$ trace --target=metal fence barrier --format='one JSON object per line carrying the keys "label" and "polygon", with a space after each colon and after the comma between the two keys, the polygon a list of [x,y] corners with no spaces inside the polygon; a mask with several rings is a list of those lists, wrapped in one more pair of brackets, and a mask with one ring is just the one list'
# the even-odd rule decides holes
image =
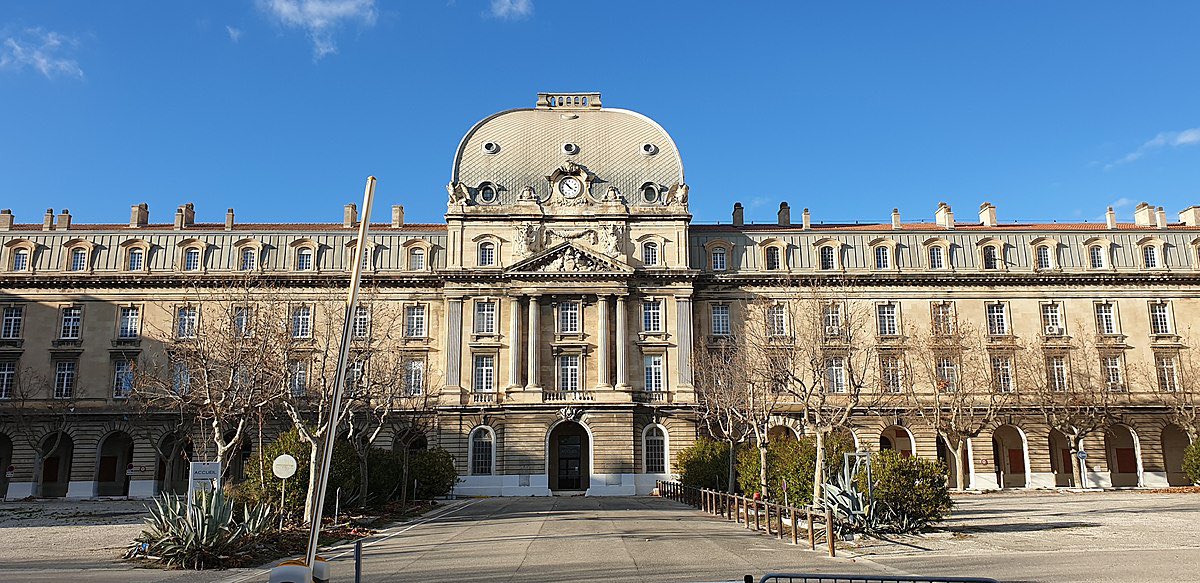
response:
{"label": "metal fence barrier", "polygon": [[855,575],[835,574],[806,574],[777,573],[764,575],[758,583],[911,583],[998,583],[995,579],[987,578],[963,577],[936,577],[902,576]]}

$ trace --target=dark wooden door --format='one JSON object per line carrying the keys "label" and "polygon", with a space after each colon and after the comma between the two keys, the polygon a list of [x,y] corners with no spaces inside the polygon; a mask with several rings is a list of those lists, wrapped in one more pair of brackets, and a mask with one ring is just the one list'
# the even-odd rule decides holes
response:
{"label": "dark wooden door", "polygon": [[565,490],[576,490],[581,489],[582,441],[580,435],[560,435],[558,439],[558,488]]}

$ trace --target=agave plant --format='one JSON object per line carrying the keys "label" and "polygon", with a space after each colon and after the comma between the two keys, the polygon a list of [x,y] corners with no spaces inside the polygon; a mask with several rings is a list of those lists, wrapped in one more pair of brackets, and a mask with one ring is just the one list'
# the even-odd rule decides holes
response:
{"label": "agave plant", "polygon": [[271,531],[275,516],[272,508],[264,505],[244,506],[240,521],[235,520],[234,505],[219,489],[211,494],[196,495],[194,503],[189,505],[186,499],[165,494],[153,499],[153,507],[148,506],[147,526],[131,545],[129,555],[151,558],[171,566],[197,569],[212,566],[227,566],[238,563],[251,553],[262,535]]}
{"label": "agave plant", "polygon": [[831,510],[836,522],[837,528],[841,534],[853,532],[865,532],[871,528],[871,508],[865,494],[859,490],[853,477],[849,466],[845,466],[832,483],[823,484],[824,502]]}

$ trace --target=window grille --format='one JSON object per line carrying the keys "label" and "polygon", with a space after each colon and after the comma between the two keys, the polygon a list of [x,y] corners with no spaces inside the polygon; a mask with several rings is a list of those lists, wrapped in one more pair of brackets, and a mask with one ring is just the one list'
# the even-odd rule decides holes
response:
{"label": "window grille", "polygon": [[881,387],[885,392],[896,393],[903,391],[903,380],[904,374],[902,360],[897,356],[888,356],[886,355],[881,357],[880,361],[881,371]]}
{"label": "window grille", "polygon": [[308,372],[306,364],[302,361],[296,360],[288,363],[288,368],[289,376],[288,380],[290,393],[294,397],[301,397],[305,395],[307,391],[307,380]]}
{"label": "window grille", "polygon": [[113,398],[128,398],[133,389],[135,365],[134,361],[129,359],[121,359],[114,361]]}
{"label": "window grille", "polygon": [[1095,303],[1095,315],[1098,333],[1105,335],[1113,335],[1117,333],[1117,328],[1115,311],[1113,303]]}
{"label": "window grille", "polygon": [[1151,330],[1152,334],[1159,335],[1171,334],[1169,311],[1169,307],[1167,303],[1163,302],[1150,303],[1149,307]]}
{"label": "window grille", "polygon": [[490,301],[477,301],[475,304],[475,313],[474,330],[476,334],[494,334],[496,331],[496,302]]}
{"label": "window grille", "polygon": [[935,366],[935,371],[940,389],[945,392],[956,392],[958,383],[958,365],[952,358],[944,357],[936,359]]}
{"label": "window grille", "polygon": [[781,259],[779,247],[772,247],[774,246],[766,248],[766,270],[778,270],[781,266]]}
{"label": "window grille", "polygon": [[819,268],[822,270],[831,270],[835,269],[835,256],[834,247],[826,245],[821,247],[819,250]]}
{"label": "window grille", "polygon": [[659,300],[646,300],[642,302],[643,328],[643,332],[658,333],[662,331],[662,302]]}
{"label": "window grille", "polygon": [[60,338],[66,340],[78,340],[81,334],[82,318],[82,308],[77,306],[63,308],[62,311],[61,321]]}
{"label": "window grille", "polygon": [[486,393],[494,391],[494,377],[495,379],[494,359],[494,355],[475,355],[474,360],[474,366],[473,389],[475,393]]}
{"label": "window grille", "polygon": [[642,260],[645,265],[657,265],[659,261],[659,248],[657,242],[645,242],[642,248]]}
{"label": "window grille", "polygon": [[294,338],[310,338],[312,334],[312,309],[308,306],[299,306],[293,310],[293,317],[292,334]]}
{"label": "window grille", "polygon": [[30,254],[28,250],[24,249],[19,249],[14,252],[13,256],[12,271],[25,271],[29,269],[30,260]]}
{"label": "window grille", "polygon": [[7,399],[12,398],[16,386],[17,376],[17,363],[14,361],[0,361],[0,399]]}
{"label": "window grille", "polygon": [[928,249],[929,261],[929,268],[939,270],[945,268],[945,257],[943,248],[939,246],[933,246]]}
{"label": "window grille", "polygon": [[423,360],[410,360],[405,362],[405,387],[407,392],[410,396],[422,394],[424,389],[425,364]]}
{"label": "window grille", "polygon": [[1123,389],[1123,377],[1121,367],[1120,356],[1101,356],[1101,367],[1106,381],[1110,390],[1118,391]]}
{"label": "window grille", "polygon": [[314,255],[312,249],[306,248],[302,248],[297,252],[296,269],[299,271],[308,271],[313,269],[313,263]]}
{"label": "window grille", "polygon": [[875,268],[879,270],[890,269],[890,249],[884,246],[877,246],[874,251],[875,259]]}
{"label": "window grille", "polygon": [[246,271],[255,270],[257,263],[256,249],[247,247],[241,250],[240,257],[240,270]]}
{"label": "window grille", "polygon": [[1093,245],[1088,248],[1089,264],[1092,269],[1100,269],[1104,267],[1103,248],[1098,245]]}
{"label": "window grille", "polygon": [[559,331],[563,334],[576,334],[580,332],[580,303],[575,301],[560,302],[558,307],[559,323]]}
{"label": "window grille", "polygon": [[370,309],[366,306],[356,306],[354,317],[352,320],[352,334],[355,339],[365,339],[369,337],[370,331]]}
{"label": "window grille", "polygon": [[1179,389],[1178,366],[1175,356],[1163,354],[1160,354],[1155,356],[1158,386],[1161,391],[1170,392],[1174,392]]}
{"label": "window grille", "polygon": [[825,367],[826,371],[825,380],[825,387],[827,392],[832,393],[842,393],[846,392],[847,385],[846,372],[846,365],[845,358],[840,356],[835,356],[825,358]]}
{"label": "window grille", "polygon": [[990,245],[983,248],[983,268],[986,270],[995,270],[999,268],[999,260],[996,247]]}
{"label": "window grille", "polygon": [[731,334],[731,328],[729,304],[712,304],[711,309],[712,335],[726,336]]}
{"label": "window grille", "polygon": [[767,311],[767,317],[768,335],[774,337],[782,337],[787,335],[787,325],[785,307],[782,305],[771,305]]}
{"label": "window grille", "polygon": [[580,355],[562,355],[558,357],[559,379],[559,391],[578,391],[580,388]]}
{"label": "window grille", "polygon": [[82,271],[86,271],[88,267],[88,253],[86,249],[82,248],[75,248],[71,254],[71,264],[70,269],[77,272]]}
{"label": "window grille", "polygon": [[1037,269],[1042,270],[1050,269],[1052,267],[1051,262],[1050,248],[1045,245],[1040,245],[1036,247],[1036,263]]}
{"label": "window grille", "polygon": [[419,270],[425,270],[425,250],[418,248],[414,248],[409,251],[409,269],[414,271]]}
{"label": "window grille", "polygon": [[144,251],[141,249],[130,249],[128,253],[127,271],[141,271],[144,266]]}
{"label": "window grille", "polygon": [[1066,391],[1069,387],[1069,381],[1066,357],[1059,355],[1047,356],[1047,379],[1049,387],[1056,392]]}
{"label": "window grille", "polygon": [[948,336],[954,333],[954,327],[955,321],[953,304],[948,302],[941,302],[932,304],[932,330],[935,335],[942,336]]}
{"label": "window grille", "polygon": [[1005,393],[1012,392],[1014,387],[1013,380],[1014,379],[1012,358],[1008,356],[993,356],[991,359],[991,367],[993,388],[998,392]]}
{"label": "window grille", "polygon": [[1007,316],[1007,305],[1004,303],[991,303],[986,305],[986,318],[988,334],[992,336],[1004,336],[1009,334],[1009,326]]}
{"label": "window grille", "polygon": [[23,307],[17,306],[4,307],[2,322],[0,322],[0,338],[7,339],[15,339],[20,338],[23,321]]}
{"label": "window grille", "polygon": [[409,338],[422,338],[426,337],[426,313],[425,306],[420,305],[406,307],[405,312],[405,336]]}
{"label": "window grille", "polygon": [[1157,246],[1147,245],[1142,248],[1143,262],[1145,268],[1151,269],[1159,267],[1158,252]]}
{"label": "window grille", "polygon": [[195,306],[178,307],[177,314],[177,337],[183,339],[195,338],[197,333],[198,323],[198,310]]}
{"label": "window grille", "polygon": [[663,359],[662,355],[645,355],[644,360],[645,392],[660,392],[664,390],[663,377]]}
{"label": "window grille", "polygon": [[876,306],[878,335],[882,336],[894,336],[898,335],[897,305],[888,303],[890,304],[880,304]]}

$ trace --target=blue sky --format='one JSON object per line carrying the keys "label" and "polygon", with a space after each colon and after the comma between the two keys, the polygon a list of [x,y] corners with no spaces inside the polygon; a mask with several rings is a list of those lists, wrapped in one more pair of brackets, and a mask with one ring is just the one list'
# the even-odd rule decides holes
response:
{"label": "blue sky", "polygon": [[998,205],[1001,219],[1098,220],[1110,203],[1126,218],[1138,200],[1166,207],[1170,215],[1200,200],[1200,2],[638,2],[285,0],[72,2],[7,0],[0,8],[0,207],[13,208],[20,222],[38,222],[46,207],[70,208],[78,222],[125,222],[130,204],[149,201],[153,220],[167,221],[177,205],[193,200],[200,220],[219,221],[231,205],[241,221],[339,221],[343,203],[359,199],[365,175],[379,176],[376,220],[387,220],[389,204],[405,204],[410,222],[441,221],[453,150],[472,123],[496,110],[533,106],[536,91],[602,91],[605,105],[636,110],[656,119],[672,134],[682,151],[696,221],[727,220],[733,200],[747,204],[747,220],[772,221],[779,201],[812,209],[814,220],[884,220],[895,205],[907,219],[930,219],[938,201],[946,200],[965,221],[985,199]]}

